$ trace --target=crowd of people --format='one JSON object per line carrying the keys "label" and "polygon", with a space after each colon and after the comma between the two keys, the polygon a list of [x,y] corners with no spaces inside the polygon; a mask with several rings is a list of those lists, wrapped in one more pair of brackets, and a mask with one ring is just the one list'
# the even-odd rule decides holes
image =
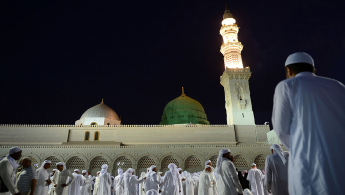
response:
{"label": "crowd of people", "polygon": [[191,173],[184,171],[172,163],[168,165],[169,170],[164,173],[158,172],[157,167],[153,165],[147,168],[147,172],[142,172],[139,177],[134,174],[135,170],[130,168],[125,172],[120,168],[116,177],[112,176],[108,171],[108,164],[103,164],[95,176],[91,176],[87,170],[82,170],[80,175],[80,170],[75,169],[73,173],[66,169],[66,164],[62,162],[56,163],[56,168],[50,174],[51,161],[45,160],[37,170],[31,164],[31,159],[27,157],[22,158],[18,165],[16,161],[20,159],[22,151],[20,148],[16,147],[11,148],[7,157],[0,161],[0,173],[1,183],[0,194],[25,195],[159,195],[232,195],[245,194],[250,195],[283,194],[287,194],[287,169],[288,155],[284,155],[282,148],[278,145],[274,144],[271,148],[273,154],[267,157],[266,168],[267,169],[260,171],[253,162],[251,170],[243,172],[236,170],[231,153],[230,149],[224,149],[220,150],[215,169],[210,159],[206,161],[204,169],[199,172]]}

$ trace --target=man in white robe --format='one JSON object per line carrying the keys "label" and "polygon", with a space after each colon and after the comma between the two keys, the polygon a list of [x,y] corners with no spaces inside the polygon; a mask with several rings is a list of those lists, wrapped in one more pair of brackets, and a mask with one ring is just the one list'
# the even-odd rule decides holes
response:
{"label": "man in white robe", "polygon": [[169,171],[166,171],[164,177],[163,182],[161,182],[160,189],[164,195],[178,195],[181,193],[182,187],[180,180],[180,178],[179,173],[175,164],[173,163],[171,163],[168,165]]}
{"label": "man in white robe", "polygon": [[0,193],[0,195],[8,195],[12,194],[15,195],[19,195],[19,191],[15,185],[14,181],[15,169],[17,169],[20,165],[15,161],[20,159],[22,155],[22,151],[19,147],[14,147],[9,150],[9,154],[3,159],[0,162],[0,185],[2,186],[6,186],[7,188],[7,192],[4,192]]}
{"label": "man in white robe", "polygon": [[211,178],[213,182],[213,190],[212,194],[214,195],[218,195],[217,183],[215,175],[216,174],[214,168],[213,169],[212,164],[211,160],[209,160],[205,162],[205,168],[207,164],[208,165],[210,166],[212,170],[211,171]]}
{"label": "man in white robe", "polygon": [[212,173],[212,167],[208,165],[206,165],[205,169],[200,173],[199,178],[199,182],[198,195],[213,195],[213,188],[214,182],[212,178],[211,171]]}
{"label": "man in white robe", "polygon": [[155,165],[152,165],[150,168],[150,170],[148,176],[146,177],[145,184],[145,192],[149,191],[150,190],[154,190],[158,192],[159,192],[159,187],[160,183],[157,179],[157,175],[156,173],[157,169]]}
{"label": "man in white robe", "polygon": [[92,177],[90,172],[88,171],[89,182],[88,195],[91,195],[92,194],[92,190],[93,186],[92,188],[93,184],[93,177]]}
{"label": "man in white robe", "polygon": [[182,168],[179,168],[177,169],[179,173],[179,180],[181,184],[181,188],[182,186],[181,190],[180,195],[184,195],[185,183],[184,184],[185,179],[182,174],[183,172]]}
{"label": "man in white robe", "polygon": [[218,195],[241,195],[243,192],[242,187],[241,185],[234,165],[230,160],[231,153],[229,149],[221,149],[218,156],[217,161],[216,169],[218,176],[218,182],[217,187],[218,191]]}
{"label": "man in white robe", "polygon": [[95,183],[94,186],[93,195],[98,195],[99,189],[99,180],[100,182],[99,178],[100,170],[99,172],[98,170],[97,175],[95,179]]}
{"label": "man in white robe", "polygon": [[198,195],[199,180],[198,174],[197,173],[193,173],[192,175],[192,179],[193,179],[195,184],[194,187],[194,195]]}
{"label": "man in white robe", "polygon": [[83,184],[80,187],[80,195],[89,195],[89,191],[91,187],[90,184],[90,178],[89,178],[87,170],[83,170],[82,172],[82,176],[81,176],[83,180]]}
{"label": "man in white robe", "polygon": [[124,195],[136,195],[136,184],[141,183],[146,179],[146,177],[142,179],[138,180],[134,174],[133,176],[133,174],[135,170],[131,168],[129,168],[124,175]]}
{"label": "man in white robe", "polygon": [[255,163],[251,164],[252,168],[248,173],[247,180],[250,181],[251,187],[251,191],[253,195],[264,195],[263,184],[263,177],[262,172],[258,169],[257,168]]}
{"label": "man in white robe", "polygon": [[124,191],[124,183],[123,181],[124,175],[123,171],[120,167],[118,170],[118,174],[115,178],[114,181],[115,191],[116,195],[123,195]]}
{"label": "man in white robe", "polygon": [[[54,195],[54,190],[55,188],[52,183],[51,183],[48,188],[49,188],[48,193],[48,195]],[[51,174],[51,175],[50,179],[52,182],[54,174],[58,171],[57,169],[53,169],[53,170]]]}
{"label": "man in white robe", "polygon": [[190,173],[186,173],[186,178],[185,182],[186,184],[186,188],[185,195],[194,195],[194,189],[195,183],[193,179],[192,178]]}
{"label": "man in white robe", "polygon": [[286,75],[287,79],[280,82],[277,86],[275,91],[272,121],[275,132],[285,147],[289,149],[290,154],[289,165],[289,192],[291,195],[310,194],[344,194],[343,184],[345,183],[345,177],[335,177],[339,174],[339,170],[344,170],[345,152],[341,151],[341,147],[345,136],[345,86],[341,83],[333,79],[317,76],[315,74],[314,62],[311,56],[303,52],[299,52],[290,55],[285,62]]}
{"label": "man in white robe", "polygon": [[46,195],[48,194],[48,190],[49,186],[51,183],[50,175],[48,171],[51,165],[51,161],[46,160],[42,163],[41,167],[36,170],[37,175],[36,186],[34,194],[37,195]]}
{"label": "man in white robe", "polygon": [[115,177],[113,176],[111,176],[112,183],[111,184],[111,195],[115,195],[115,180],[114,182]]}
{"label": "man in white robe", "polygon": [[265,185],[268,192],[274,195],[288,195],[288,158],[284,156],[283,151],[280,145],[274,143],[271,147],[272,154],[266,157],[265,166],[265,180],[264,185]]}
{"label": "man in white robe", "polygon": [[112,182],[110,173],[107,172],[108,166],[107,164],[103,164],[101,168],[103,168],[102,169],[99,176],[100,179],[99,184],[99,189],[98,194],[101,195],[111,195],[111,186]]}
{"label": "man in white robe", "polygon": [[69,187],[69,193],[67,194],[72,195],[80,195],[80,187],[83,185],[84,181],[82,177],[79,173],[79,171],[80,170],[76,169],[75,168],[74,173],[71,174],[75,177],[74,183],[73,181]]}
{"label": "man in white robe", "polygon": [[[65,163],[61,162],[60,162],[56,164],[57,166],[58,171],[54,174],[52,181],[53,186],[55,187],[54,191],[54,195],[68,195],[68,186],[72,183],[74,182],[75,178],[70,171],[66,169],[66,167]],[[68,178],[69,177],[71,178],[69,182],[67,182]]]}

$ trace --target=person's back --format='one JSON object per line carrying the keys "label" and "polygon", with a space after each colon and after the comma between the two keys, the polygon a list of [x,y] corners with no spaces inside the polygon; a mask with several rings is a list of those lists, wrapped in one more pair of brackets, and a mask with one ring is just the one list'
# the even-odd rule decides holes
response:
{"label": "person's back", "polygon": [[218,194],[221,195],[229,195],[227,194],[235,195],[239,193],[242,193],[242,187],[239,181],[235,167],[233,163],[228,159],[224,159],[222,163],[222,173],[219,173],[218,188]]}
{"label": "person's back", "polygon": [[[339,149],[345,136],[345,86],[338,81],[327,78],[317,76],[309,71],[293,72],[292,65],[302,67],[300,63],[309,64],[314,68],[314,64],[312,59],[308,54],[302,53],[296,53],[289,56],[286,63],[287,77],[289,78],[279,83],[276,88],[272,118],[273,127],[282,143],[290,150],[289,173],[289,194],[339,194],[343,193],[342,185],[345,183],[345,177],[336,177],[343,168],[343,162],[345,159],[345,153]],[[298,62],[290,62],[294,60]]]}
{"label": "person's back", "polygon": [[98,194],[103,195],[110,195],[111,193],[111,184],[112,182],[110,173],[106,172],[101,175],[99,175],[99,187]]}
{"label": "person's back", "polygon": [[[262,183],[263,176],[261,171],[257,169],[256,168],[256,164],[254,169],[249,170],[247,180],[249,180],[251,185],[251,191],[253,194],[254,195],[264,195],[263,186],[263,181]],[[253,168],[254,164],[254,162],[252,165]]]}
{"label": "person's back", "polygon": [[272,154],[266,157],[265,166],[265,180],[264,186],[266,182],[266,189],[271,190],[272,194],[287,195],[288,195],[288,170],[287,166],[283,163],[279,156],[274,154]]}

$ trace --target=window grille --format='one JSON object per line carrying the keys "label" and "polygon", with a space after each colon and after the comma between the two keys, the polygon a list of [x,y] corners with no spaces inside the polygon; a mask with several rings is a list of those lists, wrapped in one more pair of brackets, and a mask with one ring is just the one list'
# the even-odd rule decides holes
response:
{"label": "window grille", "polygon": [[114,165],[115,169],[114,170],[117,176],[117,171],[120,167],[124,172],[129,168],[132,168],[132,164],[131,160],[125,157],[126,156],[122,156],[118,158],[117,158],[115,162],[115,167]]}
{"label": "window grille", "polygon": [[234,157],[234,161],[235,167],[248,167],[248,166],[247,162],[245,158],[239,155]]}
{"label": "window grille", "polygon": [[156,164],[154,160],[146,156],[144,157],[143,157],[139,160],[138,164],[138,168],[149,168],[151,166]]}
{"label": "window grille", "polygon": [[165,157],[162,161],[161,167],[162,169],[167,168],[169,167],[167,166],[171,163],[174,163],[178,168],[179,166],[179,162],[172,156],[169,156]]}
{"label": "window grille", "polygon": [[101,166],[104,164],[109,164],[107,160],[101,157],[96,157],[93,161],[92,159],[91,168],[92,169],[97,169],[101,170]]}
{"label": "window grille", "polygon": [[195,156],[191,156],[187,158],[185,163],[185,167],[188,168],[197,168],[201,167],[202,169],[202,164],[200,159]]}
{"label": "window grille", "polygon": [[85,161],[82,159],[78,157],[72,157],[67,163],[66,165],[67,169],[85,169]]}
{"label": "window grille", "polygon": [[51,161],[51,168],[49,169],[56,169],[56,163],[60,162],[61,160],[56,157],[52,156],[51,157],[47,157],[49,158],[45,159]]}
{"label": "window grille", "polygon": [[266,159],[264,155],[260,155],[256,157],[254,161],[254,162],[257,166],[258,167],[265,167],[265,159]]}
{"label": "window grille", "polygon": [[216,165],[218,156],[216,155],[212,156],[209,160],[211,160],[212,164],[212,168],[213,166],[215,169]]}

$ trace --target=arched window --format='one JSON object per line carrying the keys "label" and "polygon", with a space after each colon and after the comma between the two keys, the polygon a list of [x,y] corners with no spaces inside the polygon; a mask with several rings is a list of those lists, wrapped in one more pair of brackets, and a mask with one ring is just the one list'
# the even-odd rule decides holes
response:
{"label": "arched window", "polygon": [[89,125],[93,126],[98,125],[96,122],[93,122]]}
{"label": "arched window", "polygon": [[85,131],[85,136],[84,141],[89,141],[90,137],[90,132],[88,130],[86,133]]}
{"label": "arched window", "polygon": [[99,132],[97,130],[94,134],[94,141],[99,141]]}

